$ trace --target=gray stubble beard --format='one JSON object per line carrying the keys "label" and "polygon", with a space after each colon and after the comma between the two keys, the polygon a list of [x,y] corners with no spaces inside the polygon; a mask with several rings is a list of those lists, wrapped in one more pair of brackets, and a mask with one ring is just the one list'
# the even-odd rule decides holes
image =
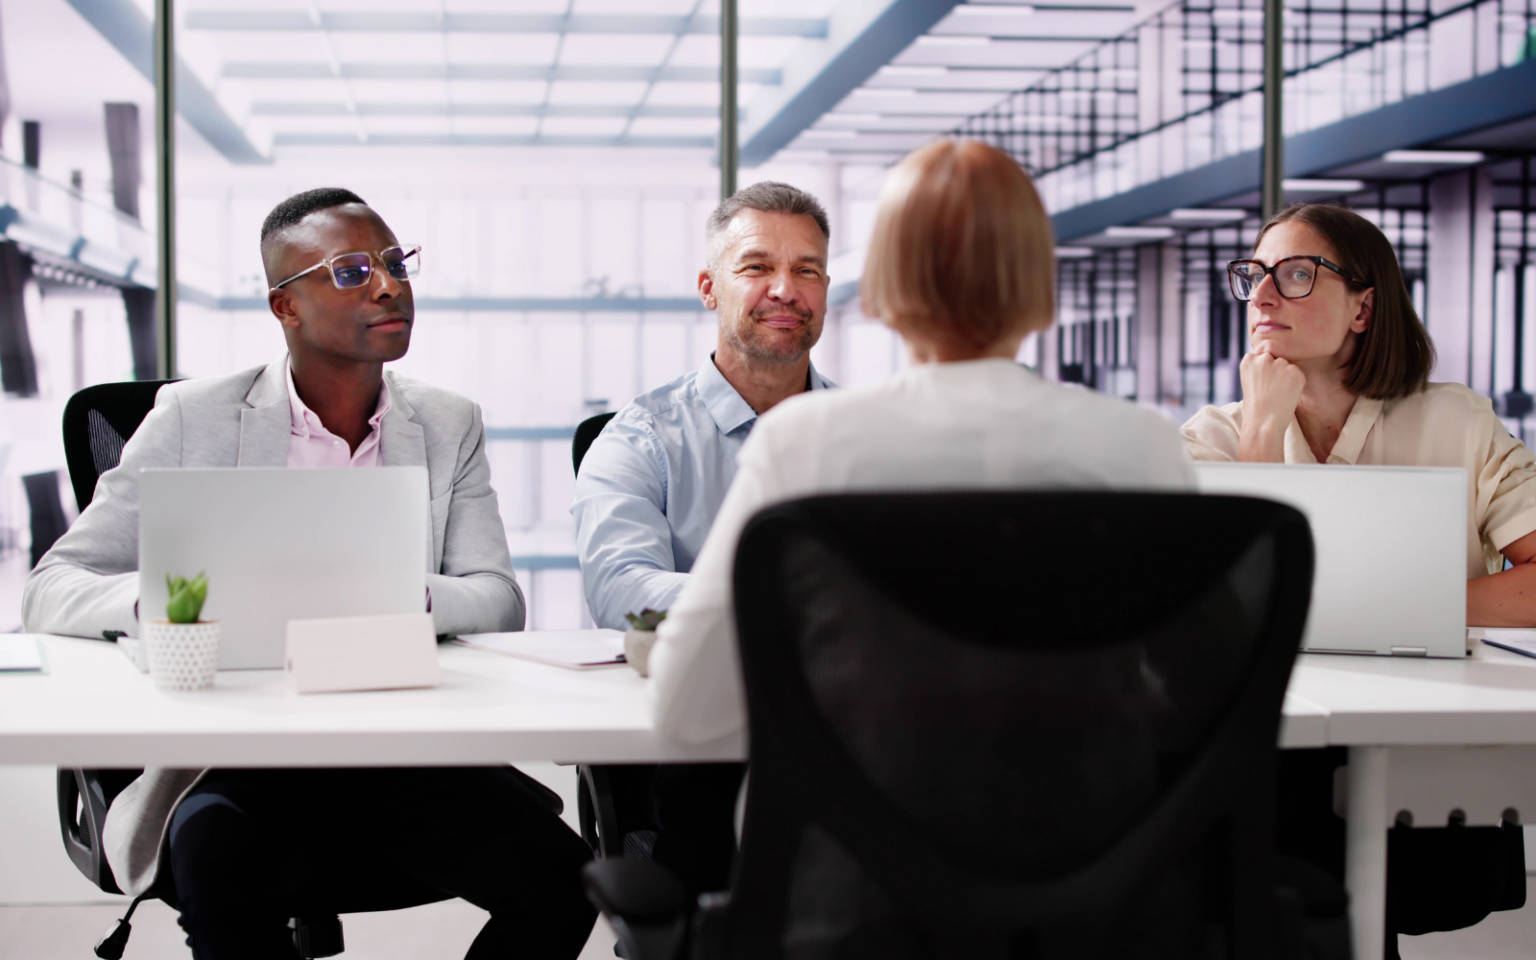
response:
{"label": "gray stubble beard", "polygon": [[[807,355],[815,344],[816,340],[808,320],[803,327],[798,350],[788,356],[766,349],[759,343],[749,343],[741,337],[740,332],[734,322],[727,322],[722,317],[721,332],[725,340],[740,353],[755,361],[773,364],[793,363]],[[747,325],[755,324],[749,313],[746,320]]]}

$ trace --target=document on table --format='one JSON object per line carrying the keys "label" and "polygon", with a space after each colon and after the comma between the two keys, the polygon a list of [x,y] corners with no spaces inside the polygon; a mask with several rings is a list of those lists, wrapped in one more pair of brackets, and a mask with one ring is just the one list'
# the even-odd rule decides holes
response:
{"label": "document on table", "polygon": [[35,636],[23,634],[0,635],[0,673],[40,673],[45,671],[41,648]]}
{"label": "document on table", "polygon": [[1529,657],[1536,658],[1536,629],[1520,628],[1482,628],[1483,642],[1492,646]]}
{"label": "document on table", "polygon": [[586,669],[624,664],[624,633],[613,630],[582,630],[578,631],[547,631],[474,634],[460,636],[456,642],[464,646],[571,669]]}

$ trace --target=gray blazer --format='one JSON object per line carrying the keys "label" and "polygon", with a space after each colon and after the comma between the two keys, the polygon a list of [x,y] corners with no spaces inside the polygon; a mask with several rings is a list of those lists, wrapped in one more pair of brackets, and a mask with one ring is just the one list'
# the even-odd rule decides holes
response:
{"label": "gray blazer", "polygon": [[[291,430],[285,356],[277,362],[237,373],[168,385],[159,392],[155,407],[125,446],[120,465],[101,476],[91,504],[39,562],[25,585],[22,616],[25,631],[100,638],[107,629],[137,635],[138,475],[146,467],[285,467]],[[515,579],[485,452],[484,430],[478,406],[458,395],[386,372],[392,407],[380,423],[383,465],[424,465],[428,469],[433,553],[427,575],[436,632],[443,634],[521,630],[525,614],[524,599]],[[106,822],[104,849],[119,885],[132,896],[144,891],[155,879],[164,832],[178,801],[203,774],[196,770],[149,769],[113,801]]]}

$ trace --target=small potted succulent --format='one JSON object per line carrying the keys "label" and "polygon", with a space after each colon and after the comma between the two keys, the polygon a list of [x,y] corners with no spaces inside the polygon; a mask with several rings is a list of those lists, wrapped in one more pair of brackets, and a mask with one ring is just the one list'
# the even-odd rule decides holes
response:
{"label": "small potted succulent", "polygon": [[667,612],[645,608],[639,614],[629,613],[624,616],[630,627],[625,634],[625,661],[644,677],[648,677],[648,659],[656,638],[656,627],[667,617]]}
{"label": "small potted succulent", "polygon": [[205,574],[200,573],[190,580],[167,574],[168,599],[165,619],[148,621],[144,626],[144,643],[151,676],[157,687],[170,690],[198,690],[212,687],[217,666],[220,635],[219,621],[203,621],[199,619],[207,595],[208,585]]}

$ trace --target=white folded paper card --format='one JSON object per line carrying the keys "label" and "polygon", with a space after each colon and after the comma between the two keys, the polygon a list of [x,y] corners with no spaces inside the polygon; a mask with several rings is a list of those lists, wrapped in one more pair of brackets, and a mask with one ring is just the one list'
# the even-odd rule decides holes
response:
{"label": "white folded paper card", "polygon": [[429,687],[438,685],[439,675],[435,634],[431,614],[422,613],[287,621],[285,671],[288,688],[298,693],[314,693]]}
{"label": "white folded paper card", "polygon": [[45,668],[40,646],[35,636],[22,634],[20,635],[0,635],[0,673],[44,672]]}

